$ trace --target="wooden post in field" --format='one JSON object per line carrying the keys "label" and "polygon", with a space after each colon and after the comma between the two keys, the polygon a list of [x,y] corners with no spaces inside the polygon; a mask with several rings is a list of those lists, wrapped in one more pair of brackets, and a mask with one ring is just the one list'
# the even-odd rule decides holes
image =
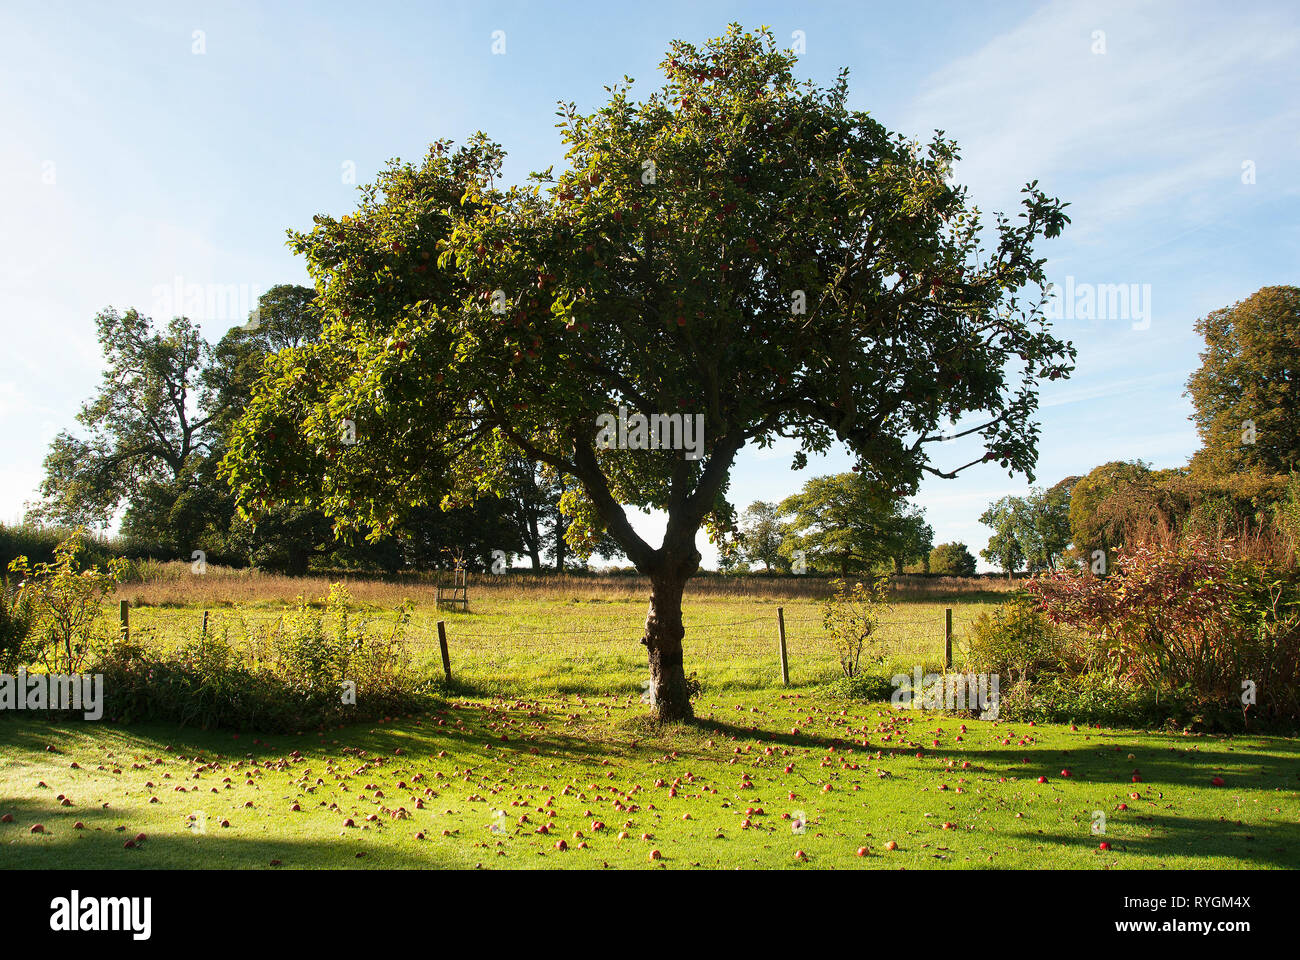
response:
{"label": "wooden post in field", "polygon": [[448,684],[451,684],[451,672],[448,647],[445,628],[445,621],[439,620],[437,624],[440,648],[445,677]]}
{"label": "wooden post in field", "polygon": [[204,610],[203,615],[201,636],[206,639],[207,629],[208,631],[209,614],[209,610]]}
{"label": "wooden post in field", "polygon": [[127,600],[121,600],[119,605],[120,631],[121,638],[124,642],[129,641],[129,604]]}
{"label": "wooden post in field", "polygon": [[783,608],[778,606],[779,650],[781,674],[782,682],[784,686],[789,686],[789,675],[785,630],[783,614]]}
{"label": "wooden post in field", "polygon": [[945,670],[951,670],[953,661],[952,658],[952,641],[953,637],[952,622],[952,609],[947,607],[946,612],[945,641]]}

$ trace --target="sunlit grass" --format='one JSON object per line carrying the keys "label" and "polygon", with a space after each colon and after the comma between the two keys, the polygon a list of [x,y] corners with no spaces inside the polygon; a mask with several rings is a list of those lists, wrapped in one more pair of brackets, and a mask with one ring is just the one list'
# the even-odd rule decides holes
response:
{"label": "sunlit grass", "polygon": [[[1295,740],[1269,736],[1207,737],[980,721],[831,699],[816,694],[767,690],[706,693],[697,701],[698,725],[656,728],[636,697],[463,698],[430,715],[286,736],[0,718],[0,819],[0,868],[576,868],[1197,869],[1300,868],[1300,748]],[[140,833],[148,839],[128,850],[124,842]]]}
{"label": "sunlit grass", "polygon": [[[408,635],[413,668],[425,673],[442,671],[436,623],[444,621],[454,678],[479,691],[505,694],[588,693],[624,694],[639,690],[646,675],[646,654],[641,642],[648,595],[623,581],[603,595],[584,582],[471,589],[470,611],[435,606],[428,585],[397,585],[358,581],[348,584],[365,617],[391,623],[396,606],[408,598],[415,603]],[[801,596],[735,596],[713,592],[706,583],[688,592],[684,604],[686,666],[710,689],[758,689],[780,683],[778,608],[783,611],[791,684],[803,685],[828,681],[841,673],[838,660],[821,624],[821,601]],[[864,654],[862,666],[892,672],[943,668],[945,649],[945,610],[953,609],[955,663],[960,665],[965,631],[989,600],[937,601],[914,599],[905,593],[896,597],[874,643]],[[276,622],[291,601],[281,598],[238,606],[144,606],[131,608],[131,627],[135,637],[164,646],[198,634],[206,608],[210,631],[224,632],[234,643]],[[328,590],[328,584],[296,582],[299,593],[311,599]]]}

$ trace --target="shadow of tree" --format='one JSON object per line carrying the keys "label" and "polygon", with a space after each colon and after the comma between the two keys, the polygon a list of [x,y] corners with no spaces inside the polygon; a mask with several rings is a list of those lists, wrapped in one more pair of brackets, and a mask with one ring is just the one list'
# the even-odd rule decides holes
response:
{"label": "shadow of tree", "polygon": [[[1117,853],[1137,853],[1159,858],[1230,858],[1253,867],[1268,865],[1283,869],[1300,868],[1300,825],[1277,823],[1244,828],[1214,820],[1154,814],[1138,816],[1126,823],[1123,838],[1112,831],[1105,837],[1085,833],[1077,836],[1058,832],[1003,832],[1003,837],[1018,837],[1028,843],[1048,843],[1067,849],[1097,852],[1100,839],[1108,839]],[[1136,829],[1147,829],[1152,836],[1133,836]]]}
{"label": "shadow of tree", "polygon": [[[734,756],[731,743],[815,751],[852,749],[864,779],[872,774],[863,757],[879,752],[883,760],[915,760],[917,745],[883,742],[875,726],[894,711],[866,709],[843,720],[852,729],[841,735],[772,729],[776,719],[770,711],[750,725],[712,716],[661,730],[626,722],[610,724],[602,710],[584,714],[585,707],[613,707],[613,703],[557,704],[528,698],[520,709],[503,709],[507,704],[450,704],[426,714],[294,735],[262,735],[179,729],[164,725],[122,726],[24,718],[0,718],[0,761],[53,746],[61,761],[111,753],[124,770],[135,758],[180,757],[263,763],[300,751],[310,759],[339,756],[381,758],[391,774],[444,750],[464,767],[519,762],[520,753],[589,768],[593,779],[604,761],[668,761],[668,750],[678,751],[674,763],[723,766]],[[1137,731],[1089,731],[1067,745],[987,746],[992,730],[975,726],[962,744],[953,741],[960,718],[919,713],[924,723],[895,733],[926,744],[920,751],[927,762],[907,771],[920,780],[964,775],[985,781],[1004,776],[1010,781],[1003,802],[1015,804],[1019,790],[1062,791],[1061,769],[1070,769],[1074,783],[1128,800],[1131,808],[1115,826],[1115,847],[1155,857],[1221,857],[1252,865],[1300,868],[1300,824],[1260,821],[1256,807],[1248,827],[1228,816],[1232,800],[1244,793],[1261,802],[1276,791],[1300,790],[1300,741],[1268,736],[1153,739]],[[477,852],[463,842],[366,845],[367,831],[355,830],[329,841],[284,835],[256,837],[220,831],[220,843],[203,848],[204,837],[174,832],[147,840],[140,850],[115,850],[111,866],[134,867],[218,868],[279,860],[286,866],[411,869],[472,866]],[[50,847],[64,854],[51,860],[76,862],[82,850],[104,850],[105,830],[74,831],[72,824],[92,811],[62,808],[41,794],[4,800],[17,824],[44,823],[47,835],[30,843],[0,844],[0,867],[42,867],[31,851]],[[1000,836],[1051,850],[1096,850],[1098,839],[1083,825],[1078,835],[1063,831],[1054,819],[1051,832],[1036,833],[1027,822]],[[1223,818],[1204,816],[1204,793],[1214,775],[1225,777]],[[1187,801],[1187,788],[1196,788],[1202,813],[1185,817],[1169,812],[1168,805]],[[932,722],[946,728],[939,747],[930,746],[928,727]],[[1081,805],[1109,803],[1093,792],[1076,796]],[[946,767],[948,759],[972,764],[966,772]],[[999,731],[1029,733],[1028,726],[1007,724]],[[715,748],[702,749],[706,736],[718,739]],[[1134,767],[1141,769],[1141,783],[1130,782]],[[639,716],[635,706],[626,706],[629,720]],[[120,847],[124,836],[114,833],[111,846]],[[402,827],[389,825],[371,829],[385,833]]]}

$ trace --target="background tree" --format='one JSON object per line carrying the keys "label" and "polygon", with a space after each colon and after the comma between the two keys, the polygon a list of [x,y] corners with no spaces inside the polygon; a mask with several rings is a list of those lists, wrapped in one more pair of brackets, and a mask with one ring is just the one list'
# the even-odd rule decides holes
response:
{"label": "background tree", "polygon": [[[545,170],[521,186],[500,186],[503,152],[482,135],[452,153],[437,143],[421,165],[392,164],[363,192],[358,210],[340,219],[318,215],[314,229],[292,235],[316,283],[326,320],[324,342],[284,351],[242,422],[225,464],[247,510],[255,519],[279,501],[305,495],[337,520],[382,536],[412,506],[467,501],[508,485],[507,458],[521,454],[579,482],[562,500],[570,546],[585,552],[603,527],[652,584],[645,632],[654,712],[665,720],[691,716],[682,647],[681,599],[685,583],[698,569],[697,533],[729,529],[734,511],[726,498],[730,468],[741,447],[795,439],[797,468],[838,441],[851,449],[865,475],[903,498],[928,474],[949,478],[984,460],[1029,473],[1035,463],[1037,383],[1067,375],[1075,352],[1049,333],[1042,312],[1043,263],[1031,250],[1038,236],[1056,236],[1068,220],[1060,203],[1027,185],[1022,214],[986,227],[961,188],[948,182],[958,149],[940,134],[921,147],[848,107],[844,74],[828,89],[795,82],[793,55],[777,49],[772,35],[733,28],[701,47],[676,41],[662,65],[668,82],[642,102],[632,101],[627,84],[613,85],[608,102],[588,116],[568,102],[559,108],[568,166],[558,177]],[[698,460],[683,450],[597,446],[597,417],[623,405],[633,414],[702,416],[705,431]],[[958,417],[985,450],[968,464],[935,465],[929,452]],[[663,510],[667,518],[663,541],[652,547],[629,523],[626,508]],[[358,443],[340,446],[340,423],[356,423]]]}
{"label": "background tree", "polygon": [[897,510],[886,528],[885,552],[893,562],[895,574],[902,574],[907,565],[918,562],[923,564],[928,571],[930,552],[933,546],[933,528],[925,521],[923,509],[899,502]]}
{"label": "background tree", "polygon": [[969,551],[966,545],[960,542],[951,542],[937,545],[931,550],[929,566],[931,573],[940,575],[970,577],[976,575],[977,567],[976,559]]}
{"label": "background tree", "polygon": [[1232,306],[1215,311],[1196,321],[1196,331],[1206,340],[1199,367],[1186,383],[1195,409],[1193,416],[1204,447],[1193,463],[1219,475],[1243,468],[1261,468],[1273,474],[1294,471],[1300,461],[1300,288],[1292,286],[1267,286]]}
{"label": "background tree", "polygon": [[1078,478],[1070,477],[1047,490],[1035,488],[1025,498],[1008,498],[1010,525],[1009,531],[1018,542],[1025,567],[1031,574],[1057,569],[1070,543],[1071,536],[1069,518],[1070,492]]}
{"label": "background tree", "polygon": [[743,555],[748,560],[762,562],[767,572],[782,565],[784,559],[781,553],[781,546],[785,533],[777,504],[756,500],[747,507],[741,518],[737,539]]}
{"label": "background tree", "polygon": [[[313,288],[282,283],[264,292],[245,324],[230,329],[213,347],[209,362],[202,371],[203,406],[211,415],[210,446],[194,466],[200,480],[183,500],[192,544],[219,544],[223,554],[239,557],[263,569],[292,574],[305,574],[312,558],[325,556],[341,545],[334,533],[332,522],[320,512],[294,507],[272,515],[255,535],[250,523],[236,518],[234,493],[216,469],[227,448],[227,441],[261,377],[267,357],[281,350],[320,340],[321,322]],[[169,518],[174,529],[182,518]]]}
{"label": "background tree", "polygon": [[1025,557],[1024,550],[1020,538],[1020,531],[1023,524],[1023,500],[1008,495],[995,502],[979,518],[980,522],[994,531],[980,555],[1006,572],[1008,579],[1012,578],[1015,572],[1023,566]]}
{"label": "background tree", "polygon": [[457,551],[466,569],[479,572],[493,571],[501,551],[509,557],[525,553],[517,524],[517,503],[509,498],[486,497],[458,509],[445,511],[435,507],[426,507],[412,512],[393,535],[369,546],[359,543],[349,549],[365,562],[377,554],[384,557],[386,566],[420,570],[451,569],[456,561],[453,555]]}
{"label": "background tree", "polygon": [[1256,467],[1219,475],[1205,470],[1206,460],[1201,465],[1154,471],[1141,462],[1103,464],[1076,483],[1071,495],[1070,526],[1076,561],[1091,562],[1095,551],[1106,552],[1118,547],[1191,535],[1215,538],[1255,539],[1277,525],[1279,505],[1287,496],[1288,477]]}
{"label": "background tree", "polygon": [[[722,537],[717,543],[719,571],[725,574],[741,574],[750,572],[750,566],[744,555],[737,538],[733,536]],[[1296,523],[1296,529],[1300,531],[1300,523]]]}
{"label": "background tree", "polygon": [[1037,540],[1041,552],[1036,569],[1051,570],[1058,569],[1065,559],[1072,541],[1070,522],[1070,508],[1073,489],[1080,478],[1076,476],[1068,476],[1033,498],[1033,515]]}
{"label": "background tree", "polygon": [[1153,480],[1149,465],[1141,461],[1126,462],[1114,461],[1095,467],[1072,487],[1069,513],[1071,538],[1078,561],[1089,562],[1094,551],[1109,551],[1130,542],[1139,525],[1138,518],[1142,518],[1141,526],[1146,529],[1152,524]]}
{"label": "background tree", "polygon": [[567,525],[559,511],[560,484],[547,473],[543,465],[519,456],[512,456],[509,467],[513,478],[511,504],[517,537],[534,570],[542,569],[542,556],[548,541],[547,525],[552,528],[551,539],[556,551],[556,570],[562,570],[565,548],[562,541],[563,529]]}
{"label": "background tree", "polygon": [[1153,484],[1158,492],[1158,504],[1168,512],[1170,527],[1186,535],[1197,535],[1210,538],[1253,537],[1273,527],[1277,522],[1281,505],[1289,495],[1291,475],[1271,473],[1260,467],[1237,470],[1224,475],[1210,474],[1194,465],[1177,470],[1161,471]]}
{"label": "background tree", "polygon": [[[516,538],[521,542],[534,570],[542,569],[543,558],[549,558],[555,570],[560,573],[571,563],[585,566],[585,557],[569,548],[566,536],[571,521],[560,507],[570,487],[576,486],[576,481],[558,474],[548,465],[512,455],[509,468],[513,479],[507,492],[510,508],[509,515],[515,520]],[[586,556],[596,555],[608,560],[622,555],[617,542],[601,530],[585,552]]]}
{"label": "background tree", "polygon": [[208,347],[197,326],[184,317],[172,319],[164,329],[156,330],[151,321],[133,309],[120,313],[110,307],[96,317],[97,336],[106,362],[99,392],[83,406],[76,419],[86,431],[84,438],[66,431],[58,433],[44,462],[45,476],[39,488],[42,501],[29,512],[32,520],[68,525],[108,526],[124,503],[132,505],[136,514],[129,519],[147,530],[152,522],[140,515],[145,510],[152,517],[169,513],[179,497],[194,484],[193,459],[209,450],[211,416],[198,411],[201,373],[208,359]]}
{"label": "background tree", "polygon": [[856,471],[810,479],[801,491],[781,502],[780,513],[790,517],[781,549],[786,558],[801,550],[809,562],[823,569],[836,568],[844,578],[850,570],[871,569],[891,560],[897,573],[907,563],[929,553],[933,535],[920,510],[893,496],[891,492]]}

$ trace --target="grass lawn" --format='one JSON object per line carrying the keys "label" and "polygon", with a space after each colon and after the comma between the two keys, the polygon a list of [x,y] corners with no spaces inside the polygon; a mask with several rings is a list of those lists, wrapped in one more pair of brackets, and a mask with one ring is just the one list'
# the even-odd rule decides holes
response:
{"label": "grass lawn", "polygon": [[[808,689],[706,690],[697,706],[701,726],[653,730],[641,718],[645,709],[635,696],[458,700],[433,715],[295,736],[260,738],[217,732],[0,719],[0,817],[0,867],[5,868],[318,868],[322,867],[647,868],[1257,868],[1300,867],[1300,741],[1262,736],[1223,738],[975,721],[826,698]],[[1105,815],[1105,834],[1092,833],[1097,810]],[[142,832],[148,839],[128,850],[123,843]]]}

